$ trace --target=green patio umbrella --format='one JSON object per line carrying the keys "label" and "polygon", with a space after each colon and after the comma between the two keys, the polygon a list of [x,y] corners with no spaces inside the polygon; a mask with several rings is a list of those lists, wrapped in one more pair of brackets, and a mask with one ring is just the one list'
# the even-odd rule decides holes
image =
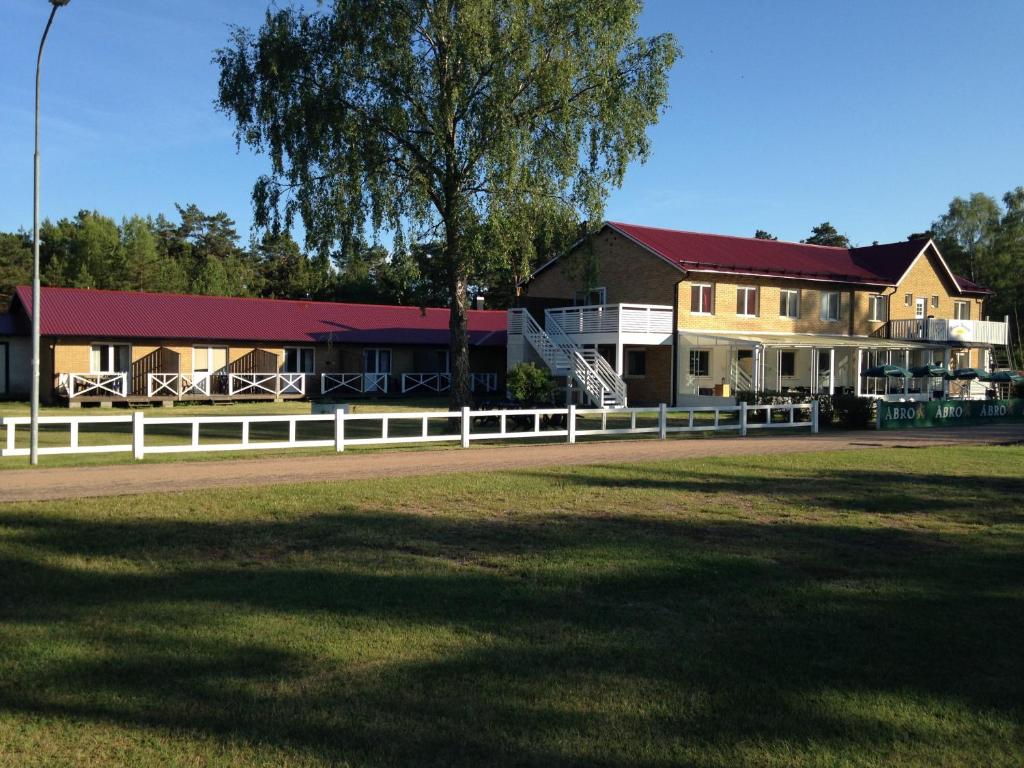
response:
{"label": "green patio umbrella", "polygon": [[922,378],[946,378],[950,376],[948,369],[936,364],[930,364],[926,365],[918,366],[909,369],[911,374],[915,377]]}
{"label": "green patio umbrella", "polygon": [[1024,376],[1015,371],[1000,370],[990,374],[989,380],[993,382],[1019,384],[1024,382]]}
{"label": "green patio umbrella", "polygon": [[992,380],[991,375],[988,371],[980,368],[962,368],[954,370],[952,378],[959,380],[976,380],[986,382]]}
{"label": "green patio umbrella", "polygon": [[881,365],[868,368],[861,372],[862,377],[882,378],[886,377],[903,378],[913,378],[911,372],[905,368],[899,366],[888,364]]}

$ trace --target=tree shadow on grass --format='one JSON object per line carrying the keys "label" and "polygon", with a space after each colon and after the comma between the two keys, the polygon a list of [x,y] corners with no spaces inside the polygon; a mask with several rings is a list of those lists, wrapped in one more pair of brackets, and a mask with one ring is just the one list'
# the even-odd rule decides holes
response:
{"label": "tree shadow on grass", "polygon": [[[742,763],[744,744],[761,743],[787,753],[880,755],[912,738],[954,755],[998,721],[1020,722],[1024,674],[1022,582],[1024,550],[980,536],[796,522],[781,524],[672,516],[562,513],[503,521],[349,510],[288,520],[209,524],[175,520],[111,520],[12,512],[2,519],[7,542],[0,566],[0,707],[11,713],[192,733],[301,752],[324,761],[379,765],[702,765]],[[908,723],[841,703],[894,696],[904,709],[928,714]],[[565,480],[596,488],[602,472],[575,472]],[[692,481],[658,472],[646,479],[658,488]],[[722,481],[740,493],[756,482],[742,477]],[[989,730],[996,751],[1019,749]],[[50,653],[54,645],[75,647],[75,653]]]}

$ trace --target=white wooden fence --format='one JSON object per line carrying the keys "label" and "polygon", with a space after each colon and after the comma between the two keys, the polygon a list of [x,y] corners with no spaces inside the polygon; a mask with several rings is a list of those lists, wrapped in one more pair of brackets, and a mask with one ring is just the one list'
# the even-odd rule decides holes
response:
{"label": "white wooden fence", "polygon": [[[561,437],[574,444],[578,437],[655,434],[664,440],[669,433],[732,431],[745,437],[749,430],[807,428],[818,433],[818,403],[803,404],[671,407],[599,409],[570,407],[533,409],[386,412],[350,414],[340,409],[332,414],[234,416],[146,417],[143,411],[113,416],[41,416],[40,425],[68,427],[68,443],[60,446],[41,445],[40,455],[131,452],[136,460],[148,454],[334,447],[339,452],[350,446],[395,445],[435,442],[452,442],[468,448],[473,441]],[[26,433],[30,417],[0,417],[0,431],[5,432],[4,448],[0,448],[0,457],[27,456],[30,449],[18,446],[18,429]],[[82,427],[103,435],[106,425],[127,425],[122,442],[82,445]],[[253,427],[287,424],[287,437],[252,438]],[[299,437],[299,425],[319,422],[331,425],[317,437]],[[161,442],[157,434],[168,427],[182,428],[175,443]],[[202,441],[216,427],[218,442]],[[232,439],[224,440],[223,428],[232,429]],[[379,423],[379,430],[363,426],[367,424]],[[240,439],[233,439],[235,426]]]}

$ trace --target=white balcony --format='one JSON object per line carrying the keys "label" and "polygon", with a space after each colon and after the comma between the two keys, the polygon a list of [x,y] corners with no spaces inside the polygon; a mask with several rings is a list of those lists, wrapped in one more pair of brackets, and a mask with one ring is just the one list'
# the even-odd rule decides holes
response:
{"label": "white balcony", "polygon": [[1008,338],[1007,324],[1002,322],[974,320],[938,319],[913,319],[909,320],[893,320],[888,322],[888,337],[892,339],[949,343],[961,342],[966,345],[1006,345]]}
{"label": "white balcony", "polygon": [[670,343],[673,331],[673,310],[671,306],[635,304],[607,304],[559,308],[546,310],[547,317],[556,322],[564,333],[577,343],[616,343],[657,344]]}

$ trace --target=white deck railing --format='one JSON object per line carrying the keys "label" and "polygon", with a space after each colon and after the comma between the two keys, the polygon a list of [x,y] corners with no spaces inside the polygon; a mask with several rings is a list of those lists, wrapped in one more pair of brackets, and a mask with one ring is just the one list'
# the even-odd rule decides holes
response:
{"label": "white deck railing", "polygon": [[627,304],[606,304],[550,309],[545,311],[556,320],[563,332],[570,335],[593,333],[624,333],[665,335],[672,333],[672,306],[662,305]]}
{"label": "white deck railing", "polygon": [[[451,387],[451,374],[446,372],[415,372],[401,374],[401,392],[404,394],[418,390],[439,393],[443,393],[449,391]],[[498,382],[497,373],[470,373],[470,388],[472,392],[497,392]]]}
{"label": "white deck railing", "polygon": [[[124,416],[49,416],[39,418],[43,426],[63,425],[68,427],[67,445],[41,445],[38,453],[45,455],[130,452],[138,460],[147,454],[333,447],[342,452],[347,446],[394,445],[434,442],[457,442],[467,448],[473,441],[563,437],[573,444],[577,437],[656,434],[663,439],[672,432],[734,431],[743,436],[752,428],[807,428],[818,432],[818,402],[767,406],[711,406],[597,409],[559,408],[417,412],[349,414],[340,408],[333,414],[239,416],[147,417],[141,410]],[[26,429],[31,417],[0,417],[0,430],[5,432],[4,448],[0,448],[0,457],[28,456],[29,448],[17,444],[27,442]],[[105,429],[111,425],[128,425],[122,442],[81,445],[80,427],[88,427],[92,440],[112,434]],[[299,427],[319,423],[318,435],[299,436]],[[765,421],[750,421],[751,413],[765,412]],[[203,433],[212,431],[215,442],[203,442]],[[277,425],[285,425],[280,434],[271,434]],[[224,439],[226,428],[238,438]],[[182,428],[176,437],[168,427]]]}
{"label": "white deck railing", "polygon": [[390,373],[325,373],[321,374],[321,395],[335,393],[339,394],[348,393],[362,394],[367,393],[388,393]]}
{"label": "white deck railing", "polygon": [[923,341],[976,343],[983,344],[1006,345],[1008,337],[1007,323],[1003,322],[975,320],[935,319],[889,320],[889,337],[893,339]]}
{"label": "white deck railing", "polygon": [[114,373],[73,373],[65,374],[65,384],[69,399],[87,396],[112,397],[125,397],[128,393],[128,374],[124,372],[116,372]]}
{"label": "white deck railing", "polygon": [[149,397],[209,396],[211,392],[211,377],[209,373],[200,372],[198,373],[150,373],[147,377],[147,393]]}
{"label": "white deck railing", "polygon": [[305,373],[279,373],[275,372],[265,373],[227,373],[228,396],[265,395],[305,395]]}

